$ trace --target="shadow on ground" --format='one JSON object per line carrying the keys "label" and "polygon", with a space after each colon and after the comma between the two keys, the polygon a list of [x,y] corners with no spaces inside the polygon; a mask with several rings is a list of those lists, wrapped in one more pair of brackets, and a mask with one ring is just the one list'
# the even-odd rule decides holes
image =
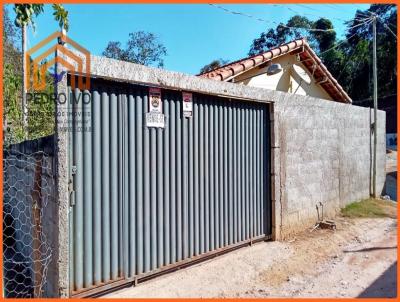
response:
{"label": "shadow on ground", "polygon": [[345,250],[342,252],[347,253],[364,252],[366,252],[379,250],[396,249],[397,249],[397,246],[392,246],[394,247],[374,247],[366,248],[355,250]]}
{"label": "shadow on ground", "polygon": [[397,291],[397,260],[379,277],[366,289],[357,297],[361,298],[395,298]]}

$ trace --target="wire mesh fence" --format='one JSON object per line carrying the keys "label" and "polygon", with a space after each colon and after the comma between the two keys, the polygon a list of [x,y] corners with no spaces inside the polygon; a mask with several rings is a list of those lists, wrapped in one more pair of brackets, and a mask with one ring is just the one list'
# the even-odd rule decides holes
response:
{"label": "wire mesh fence", "polygon": [[5,151],[3,156],[3,277],[4,296],[10,298],[32,298],[42,297],[47,278],[47,274],[52,255],[52,249],[47,238],[48,231],[44,230],[46,224],[43,219],[46,208],[53,197],[52,190],[52,169],[51,160],[47,154],[43,152],[28,154],[16,151]]}

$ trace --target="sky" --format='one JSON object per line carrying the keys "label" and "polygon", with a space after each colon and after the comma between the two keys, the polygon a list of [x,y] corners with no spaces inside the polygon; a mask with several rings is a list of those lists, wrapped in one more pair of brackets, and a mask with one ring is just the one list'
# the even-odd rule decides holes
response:
{"label": "sky", "polygon": [[[197,74],[201,67],[215,59],[221,58],[230,61],[246,57],[253,39],[259,37],[260,33],[270,28],[275,28],[278,23],[287,21],[291,16],[298,14],[314,20],[324,16],[332,20],[339,39],[344,36],[345,28],[344,21],[353,18],[357,9],[366,10],[369,4],[319,4],[295,4],[289,5],[279,4],[261,4],[219,5],[232,11],[236,11],[251,15],[253,18],[232,14],[207,4],[103,4],[64,4],[65,8],[69,11],[70,28],[68,32],[68,36],[86,48],[93,54],[100,55],[110,41],[120,41],[124,46],[128,38],[129,33],[141,30],[154,33],[165,46],[167,50],[167,55],[164,60],[164,69],[183,72],[191,74]],[[45,12],[36,18],[35,31],[28,29],[28,49],[58,29],[58,24],[53,18],[51,6],[45,5]],[[10,17],[14,20],[13,6],[8,6]],[[256,18],[263,18],[266,22],[257,21]]]}

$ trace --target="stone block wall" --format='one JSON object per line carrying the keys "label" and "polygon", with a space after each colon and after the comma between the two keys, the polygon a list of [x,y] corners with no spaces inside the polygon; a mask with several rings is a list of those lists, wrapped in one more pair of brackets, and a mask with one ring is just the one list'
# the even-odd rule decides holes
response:
{"label": "stone block wall", "polygon": [[[284,238],[301,229],[312,226],[318,220],[317,204],[322,202],[325,218],[331,217],[348,203],[370,197],[372,185],[371,180],[373,145],[373,134],[370,127],[373,122],[373,111],[367,108],[308,97],[292,95],[287,95],[282,97],[274,103],[272,116],[274,130],[272,142],[273,148],[273,159],[274,191],[273,204],[275,211],[274,219],[275,233],[275,238]],[[378,110],[377,182],[377,193],[381,194],[385,181],[385,112]]]}

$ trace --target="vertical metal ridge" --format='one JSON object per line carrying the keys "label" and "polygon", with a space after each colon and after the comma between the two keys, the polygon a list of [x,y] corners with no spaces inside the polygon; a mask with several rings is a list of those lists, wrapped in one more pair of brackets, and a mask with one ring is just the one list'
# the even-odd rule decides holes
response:
{"label": "vertical metal ridge", "polygon": [[199,212],[200,234],[199,238],[200,254],[205,253],[205,239],[204,235],[205,231],[204,224],[204,205],[205,201],[204,194],[205,187],[204,186],[204,177],[205,179],[204,172],[204,105],[201,99],[199,105]]}
{"label": "vertical metal ridge", "polygon": [[229,219],[228,214],[229,216],[228,210],[229,206],[228,183],[228,106],[227,101],[224,101],[223,114],[223,148],[224,152],[223,156],[224,162],[223,186],[224,194],[224,202],[223,200],[224,208],[224,246],[227,246],[229,243],[229,227],[228,223]]}
{"label": "vertical metal ridge", "polygon": [[232,111],[233,111],[232,106],[230,101],[227,106],[228,106],[228,126],[227,130],[228,138],[227,152],[228,158],[228,178],[225,180],[227,184],[228,188],[228,230],[229,234],[228,245],[233,244],[233,237],[234,233],[233,232],[234,228],[233,223],[233,207],[234,209],[233,200],[234,200],[233,191],[233,161],[232,153],[233,147],[233,134],[232,127],[233,129],[232,118],[233,120]]}
{"label": "vertical metal ridge", "polygon": [[225,242],[224,237],[224,207],[225,209],[224,202],[224,189],[223,185],[224,175],[223,173],[224,169],[224,150],[223,146],[224,142],[223,133],[224,133],[223,128],[223,108],[224,106],[222,101],[218,109],[219,131],[218,137],[219,145],[219,160],[218,158],[219,164],[219,178],[218,182],[219,194],[219,231],[220,247],[223,247]]}
{"label": "vertical metal ridge", "polygon": [[100,285],[102,278],[102,238],[103,234],[101,217],[102,213],[102,204],[101,206],[102,199],[101,192],[102,188],[101,181],[101,174],[102,170],[101,155],[102,150],[101,141],[101,101],[99,92],[97,90],[92,93],[92,113],[93,133],[92,137],[93,141],[92,145],[93,149],[93,196],[94,218],[93,224],[94,238],[94,245],[93,276],[95,285]]}
{"label": "vertical metal ridge", "polygon": [[129,175],[130,168],[129,147],[129,139],[130,133],[128,99],[129,95],[125,91],[122,97],[123,119],[123,158],[122,162],[123,174],[123,228],[121,231],[123,234],[123,263],[123,269],[124,277],[127,278],[130,276],[131,267],[130,264],[130,251],[131,247],[130,242],[130,233],[132,233],[131,222],[131,205],[129,191],[130,182]]}
{"label": "vertical metal ridge", "polygon": [[255,161],[253,150],[253,146],[254,142],[253,137],[253,112],[254,112],[253,108],[249,108],[249,142],[250,140],[249,147],[249,179],[250,179],[249,183],[250,197],[249,195],[250,207],[250,237],[253,238],[254,236],[254,204],[255,200],[254,197],[253,199],[255,190],[254,186],[253,171],[254,160]]}
{"label": "vertical metal ridge", "polygon": [[118,227],[117,231],[118,237],[118,277],[122,276],[122,270],[124,257],[123,244],[123,220],[123,187],[124,183],[123,174],[123,127],[123,116],[122,97],[121,92],[117,91],[117,130],[116,128],[117,136],[117,189],[118,193],[117,216]]}
{"label": "vertical metal ridge", "polygon": [[150,191],[151,200],[150,209],[150,215],[148,219],[150,220],[150,244],[151,266],[151,270],[154,270],[157,266],[157,219],[158,221],[157,212],[157,153],[157,128],[151,128],[150,131],[150,168],[150,184],[151,182]]}
{"label": "vertical metal ridge", "polygon": [[163,252],[164,248],[163,241],[164,216],[163,193],[163,167],[164,169],[163,162],[163,129],[157,129],[157,172],[157,252],[158,258],[157,263],[157,267],[163,267],[163,259],[164,257]]}
{"label": "vertical metal ridge", "polygon": [[261,178],[262,189],[261,192],[262,207],[261,214],[261,222],[263,233],[264,234],[266,234],[267,229],[266,231],[265,217],[264,219],[266,201],[264,197],[264,191],[265,185],[264,176],[266,172],[264,166],[264,156],[265,152],[264,143],[264,137],[265,133],[264,128],[265,128],[263,112],[260,115],[261,118],[260,125],[264,125],[261,128],[261,134],[260,136],[262,149],[261,150],[262,153],[260,157],[260,165],[262,169]]}
{"label": "vertical metal ridge", "polygon": [[245,108],[243,104],[242,103],[240,107],[241,115],[241,125],[240,129],[241,143],[241,222],[242,220],[241,227],[241,239],[244,240],[246,239],[246,209],[245,205],[246,201],[246,190],[245,181],[246,183],[245,170],[246,166],[245,165],[246,156],[245,149],[246,144],[245,137],[245,129],[246,125],[245,112]]}
{"label": "vertical metal ridge", "polygon": [[233,188],[233,243],[237,243],[239,239],[238,238],[238,199],[237,194],[238,190],[237,175],[237,134],[236,136],[237,130],[237,104],[233,107],[232,118],[232,127],[231,129],[233,137],[232,138],[232,149],[231,151],[233,163],[232,172],[232,180],[231,184]]}
{"label": "vertical metal ridge", "polygon": [[177,262],[176,251],[176,204],[177,200],[176,193],[176,168],[175,170],[176,164],[176,147],[175,141],[172,141],[172,137],[176,137],[176,129],[175,125],[176,117],[176,105],[171,95],[170,108],[171,121],[170,136],[171,140],[170,147],[170,167],[173,167],[170,170],[170,181],[171,179],[170,185],[171,189],[170,191],[171,197],[170,199],[171,203],[170,212],[171,216],[170,221],[171,230],[170,231],[170,235],[171,263]]}
{"label": "vertical metal ridge", "polygon": [[218,137],[219,130],[218,123],[218,113],[220,105],[219,102],[214,105],[214,117],[213,115],[214,122],[214,126],[213,130],[214,136],[214,201],[215,203],[214,210],[215,225],[214,223],[215,235],[215,248],[221,248],[220,241],[220,226],[219,205],[221,201],[219,194],[219,149],[220,143]]}
{"label": "vertical metal ridge", "polygon": [[188,237],[189,246],[188,257],[193,257],[195,254],[195,244],[194,240],[195,236],[194,219],[195,212],[194,203],[194,161],[193,163],[194,157],[194,136],[193,131],[194,117],[192,116],[191,118],[187,118],[187,122],[188,126],[187,130],[188,142],[188,212],[189,238]]}
{"label": "vertical metal ridge", "polygon": [[91,106],[91,95],[89,91],[85,90],[82,94],[83,114],[81,118],[82,122],[81,123],[83,135],[83,189],[84,195],[82,201],[84,205],[84,287],[92,286],[93,282],[93,216],[92,183],[92,141]]}
{"label": "vertical metal ridge", "polygon": [[135,158],[136,154],[136,123],[136,111],[135,113],[136,106],[135,102],[134,91],[129,91],[128,98],[128,117],[127,121],[128,125],[128,156],[127,160],[129,165],[128,173],[129,193],[129,220],[127,223],[129,227],[129,277],[133,277],[136,273],[136,188],[137,179],[136,174],[136,162]]}
{"label": "vertical metal ridge", "polygon": [[[75,89],[73,93],[75,97],[74,104],[74,144],[73,148],[74,156],[74,164],[77,169],[74,178],[75,196],[76,196],[75,200],[74,227],[74,235],[75,239],[74,252],[75,267],[74,271],[75,277],[75,290],[80,290],[83,286],[83,263],[84,259],[83,250],[84,239],[83,234],[83,219],[84,221],[83,212],[84,211],[83,204],[83,184],[82,161],[83,154],[82,147],[82,133],[80,128],[79,130],[79,117],[82,116],[82,105],[81,94],[79,90]],[[75,103],[76,99],[79,102]]]}
{"label": "vertical metal ridge", "polygon": [[[182,109],[180,112],[182,123],[182,139],[181,143],[183,163],[182,166],[182,181],[183,185],[182,208],[182,246],[183,250],[182,255],[182,259],[185,259],[189,257],[189,209],[188,205],[189,187],[189,178],[188,180],[189,166],[188,160],[189,154],[189,149],[188,140],[189,142],[188,133],[188,122],[187,118],[183,116]],[[181,104],[183,102],[179,99]],[[179,106],[180,108],[183,106]]]}
{"label": "vertical metal ridge", "polygon": [[101,139],[102,149],[102,180],[101,178],[102,186],[102,282],[109,282],[111,270],[110,261],[111,256],[110,233],[111,226],[110,221],[110,184],[109,180],[110,170],[110,141],[109,130],[110,126],[109,121],[110,107],[109,96],[107,92],[103,91],[101,95],[102,135]]}
{"label": "vertical metal ridge", "polygon": [[144,107],[144,100],[141,91],[138,91],[136,97],[135,111],[136,115],[136,120],[135,118],[136,126],[136,171],[137,178],[136,195],[137,206],[136,211],[136,228],[137,232],[136,236],[137,240],[136,253],[137,257],[136,264],[136,274],[144,273],[144,230],[143,226],[144,208],[143,204],[144,198],[143,167],[144,167],[143,148],[143,114],[145,110]]}
{"label": "vertical metal ridge", "polygon": [[246,120],[246,133],[245,135],[246,139],[246,143],[245,145],[246,149],[245,153],[246,155],[245,168],[246,166],[245,172],[246,170],[246,179],[245,183],[246,187],[246,239],[250,239],[250,184],[250,158],[249,154],[250,152],[249,148],[250,142],[249,138],[250,134],[250,120],[249,107],[247,103],[245,104]]}
{"label": "vertical metal ridge", "polygon": [[204,112],[204,218],[203,216],[205,229],[204,232],[204,245],[205,243],[204,251],[207,252],[209,251],[209,240],[210,236],[209,232],[210,228],[210,219],[209,210],[210,204],[209,206],[210,201],[209,190],[209,177],[210,179],[209,172],[209,105],[205,97]]}
{"label": "vertical metal ridge", "polygon": [[164,148],[163,152],[164,158],[164,170],[163,168],[164,176],[164,231],[164,265],[167,265],[171,263],[170,256],[170,235],[171,231],[170,226],[170,172],[170,135],[171,120],[170,107],[170,101],[167,93],[163,96],[164,100],[164,110],[166,121],[166,126],[164,130],[164,142],[163,146]]}
{"label": "vertical metal ridge", "polygon": [[199,125],[199,103],[196,95],[194,99],[193,110],[193,138],[194,144],[193,148],[194,162],[193,176],[194,188],[194,255],[196,256],[200,254],[200,240],[199,236],[200,232],[199,217],[200,213],[199,208],[199,197],[200,193],[199,192],[200,188],[199,181]]}
{"label": "vertical metal ridge", "polygon": [[[151,201],[150,190],[151,190],[150,185],[151,178],[150,171],[150,134],[150,130],[146,127],[144,127],[144,159],[143,163],[144,165],[143,171],[144,169],[144,218],[143,216],[144,224],[144,272],[150,271],[151,267],[151,234],[150,225],[151,221],[150,212],[150,205]],[[148,97],[146,93],[144,93],[143,97],[144,103],[143,101],[144,112],[147,112],[147,108],[149,108]]]}
{"label": "vertical metal ridge", "polygon": [[252,215],[253,225],[253,237],[256,237],[258,235],[257,230],[257,202],[258,204],[257,195],[257,174],[256,170],[257,156],[256,150],[257,140],[256,134],[257,124],[256,116],[258,109],[253,107],[252,112],[252,154],[253,162],[252,160],[253,177],[252,181],[253,207]]}
{"label": "vertical metal ridge", "polygon": [[241,209],[242,201],[242,180],[241,182],[242,177],[241,168],[242,164],[241,149],[242,143],[241,136],[242,126],[241,121],[242,123],[242,117],[241,106],[242,105],[238,104],[237,109],[237,126],[236,130],[237,142],[236,146],[237,170],[236,184],[237,186],[237,211],[238,221],[237,225],[238,231],[238,241],[242,241],[242,213]]}
{"label": "vertical metal ridge", "polygon": [[257,235],[261,235],[261,229],[260,225],[261,219],[260,215],[261,207],[261,199],[260,192],[261,188],[260,179],[260,173],[261,169],[260,164],[260,156],[261,152],[260,147],[260,133],[261,135],[260,126],[260,111],[261,111],[259,107],[257,107],[256,116],[256,123],[257,127],[256,132],[256,154],[257,162],[256,166],[257,180],[257,185],[256,183],[257,188],[256,192],[257,196],[257,213],[256,217],[257,225]]}
{"label": "vertical metal ridge", "polygon": [[182,216],[183,192],[183,188],[184,184],[182,180],[182,163],[183,159],[182,155],[182,126],[181,107],[181,103],[177,98],[175,94],[174,97],[175,106],[176,114],[176,130],[175,134],[176,140],[176,188],[177,195],[176,210],[175,216],[177,221],[176,228],[176,245],[177,261],[182,260],[182,250],[183,252],[182,242],[183,238],[182,237]]}
{"label": "vertical metal ridge", "polygon": [[[264,193],[263,198],[265,205],[265,209],[263,215],[265,219],[265,234],[271,233],[271,217],[270,212],[271,214],[270,190],[269,171],[270,149],[270,129],[269,114],[267,114],[268,110],[264,110],[263,113],[263,123],[262,121],[263,126],[262,128],[264,132],[264,137],[263,142],[264,146],[263,153],[263,168],[264,166],[263,178],[265,189]],[[264,105],[265,108],[269,105]]]}
{"label": "vertical metal ridge", "polygon": [[215,204],[214,197],[214,193],[215,189],[214,186],[215,182],[214,173],[214,156],[215,158],[214,149],[214,106],[209,99],[209,101],[211,104],[209,110],[209,133],[208,137],[209,143],[209,183],[209,196],[210,206],[209,210],[210,214],[209,216],[210,226],[209,232],[210,236],[209,249],[214,251],[215,247],[215,234],[214,217],[215,213],[214,202]]}
{"label": "vertical metal ridge", "polygon": [[110,165],[111,171],[110,175],[111,189],[111,253],[111,279],[116,279],[118,276],[118,255],[119,257],[118,240],[118,140],[117,128],[118,122],[117,109],[118,101],[116,93],[111,93],[110,102],[110,161]]}

